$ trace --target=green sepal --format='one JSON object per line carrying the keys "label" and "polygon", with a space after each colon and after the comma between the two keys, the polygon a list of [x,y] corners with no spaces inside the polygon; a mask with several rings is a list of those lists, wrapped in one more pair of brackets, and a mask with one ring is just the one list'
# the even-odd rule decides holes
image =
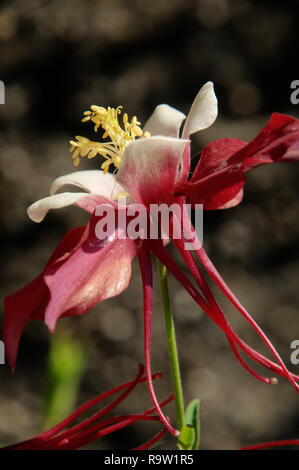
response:
{"label": "green sepal", "polygon": [[200,401],[197,399],[193,399],[189,404],[185,412],[185,425],[183,426],[179,440],[179,446],[184,450],[196,450],[199,448],[200,434],[200,421],[199,417],[200,405]]}
{"label": "green sepal", "polygon": [[178,447],[179,445],[180,450],[189,450],[193,449],[193,447],[195,439],[195,431],[193,427],[193,426],[188,425],[184,425],[181,430],[178,442]]}

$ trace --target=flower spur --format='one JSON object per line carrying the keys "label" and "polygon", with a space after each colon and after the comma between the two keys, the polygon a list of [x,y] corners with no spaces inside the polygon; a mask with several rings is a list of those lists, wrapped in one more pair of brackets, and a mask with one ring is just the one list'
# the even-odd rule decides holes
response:
{"label": "flower spur", "polygon": [[[150,409],[139,414],[123,415],[106,418],[107,414],[114,410],[121,402],[127,398],[137,385],[146,381],[146,377],[143,377],[144,367],[140,364],[138,373],[135,379],[124,383],[105,392],[90,400],[81,406],[55,426],[37,436],[22,442],[1,448],[1,450],[72,450],[77,449],[117,431],[125,428],[139,421],[158,421],[158,417],[153,415],[155,409]],[[118,394],[117,398],[100,410],[76,424],[73,423],[84,414],[94,408],[99,403],[104,400]],[[164,428],[147,442],[137,447],[135,450],[145,450],[153,446],[163,437],[167,430]],[[163,408],[174,399],[172,395],[160,404]],[[152,379],[159,379],[163,375],[159,372],[153,375]]]}

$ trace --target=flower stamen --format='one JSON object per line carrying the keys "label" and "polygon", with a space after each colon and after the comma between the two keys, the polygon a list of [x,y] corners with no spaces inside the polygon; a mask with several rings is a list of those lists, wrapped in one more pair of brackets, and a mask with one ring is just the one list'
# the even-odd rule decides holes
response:
{"label": "flower stamen", "polygon": [[74,166],[78,166],[80,161],[80,157],[94,158],[98,154],[106,159],[101,166],[102,170],[107,173],[112,163],[117,170],[120,167],[125,150],[128,145],[137,138],[142,137],[146,138],[150,136],[150,132],[143,132],[140,126],[140,123],[135,115],[129,122],[128,114],[124,113],[122,117],[122,128],[117,117],[122,113],[122,105],[115,108],[108,107],[107,109],[93,104],[89,110],[84,112],[84,117],[81,122],[93,121],[94,125],[94,131],[97,132],[100,127],[104,130],[102,137],[103,139],[110,138],[109,142],[95,142],[81,136],[76,136],[76,141],[72,140],[70,142],[71,146],[69,151],[73,152],[72,158]]}

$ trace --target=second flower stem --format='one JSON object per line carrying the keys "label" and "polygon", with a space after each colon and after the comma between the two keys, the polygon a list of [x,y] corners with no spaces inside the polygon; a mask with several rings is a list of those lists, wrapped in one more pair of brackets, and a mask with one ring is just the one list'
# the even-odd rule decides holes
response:
{"label": "second flower stem", "polygon": [[175,398],[177,417],[177,426],[180,431],[184,425],[184,404],[180,370],[179,363],[176,340],[174,324],[171,308],[170,301],[167,277],[167,269],[158,259],[157,263],[160,282],[162,300],[166,329],[168,345],[168,349],[171,367],[172,376]]}

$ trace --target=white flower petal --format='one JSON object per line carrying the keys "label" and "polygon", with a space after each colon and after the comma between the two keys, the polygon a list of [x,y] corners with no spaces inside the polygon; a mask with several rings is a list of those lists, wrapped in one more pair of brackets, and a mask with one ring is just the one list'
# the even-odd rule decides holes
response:
{"label": "white flower petal", "polygon": [[146,131],[151,133],[151,135],[161,135],[169,137],[178,137],[180,128],[182,122],[186,116],[181,112],[170,106],[166,104],[159,104],[155,109],[153,113],[145,124],[143,131],[146,132]]}
{"label": "white flower petal", "polygon": [[33,221],[38,223],[42,221],[50,209],[57,209],[65,207],[70,205],[74,203],[80,199],[89,196],[85,192],[79,193],[74,193],[66,192],[46,197],[33,203],[27,210],[28,215]]}
{"label": "white flower petal", "polygon": [[213,82],[207,82],[200,90],[195,99],[186,120],[183,130],[182,134],[182,138],[187,138],[191,135],[196,132],[207,128],[212,125],[216,118],[218,113],[217,99],[214,91]]}
{"label": "white flower petal", "polygon": [[162,136],[156,136],[137,140],[129,145],[126,149],[123,157],[123,161],[116,178],[137,202],[146,204],[167,202],[165,203],[170,203],[173,197],[175,180],[176,180],[180,161],[185,147],[190,140],[179,139]]}
{"label": "white flower petal", "polygon": [[116,182],[114,175],[109,173],[104,174],[103,170],[90,170],[86,171],[81,171],[75,172],[59,177],[55,179],[50,189],[50,194],[52,195],[56,193],[62,187],[66,185],[72,185],[91,193],[92,193],[111,199],[115,198],[117,194],[121,193],[125,190]]}

